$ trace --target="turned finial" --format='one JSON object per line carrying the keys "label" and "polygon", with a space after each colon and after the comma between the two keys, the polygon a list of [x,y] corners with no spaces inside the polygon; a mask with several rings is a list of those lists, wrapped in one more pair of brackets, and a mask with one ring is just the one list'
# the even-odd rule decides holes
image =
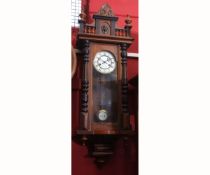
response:
{"label": "turned finial", "polygon": [[85,25],[86,15],[83,8],[82,8],[81,12],[79,16],[80,17],[79,21],[80,27],[80,32],[83,33],[84,31]]}
{"label": "turned finial", "polygon": [[131,26],[132,21],[129,15],[128,14],[125,20],[125,30],[126,36],[130,37],[131,36],[131,32],[132,24]]}
{"label": "turned finial", "polygon": [[82,8],[81,12],[79,16],[83,22],[84,21],[86,20],[86,15],[83,8]]}
{"label": "turned finial", "polygon": [[129,15],[128,14],[125,20],[125,22],[127,26],[131,26],[132,21]]}

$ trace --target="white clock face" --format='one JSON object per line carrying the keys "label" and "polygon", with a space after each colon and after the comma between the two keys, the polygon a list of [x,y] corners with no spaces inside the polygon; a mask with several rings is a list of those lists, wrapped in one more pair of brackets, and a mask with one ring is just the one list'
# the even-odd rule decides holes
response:
{"label": "white clock face", "polygon": [[105,121],[108,117],[107,111],[105,110],[100,110],[98,114],[98,117],[100,121]]}
{"label": "white clock face", "polygon": [[102,52],[98,52],[95,56],[94,61],[93,59],[93,64],[96,70],[99,72],[103,74],[107,74],[110,73],[115,70],[116,66],[116,62],[114,57],[110,52],[104,51],[100,51]]}

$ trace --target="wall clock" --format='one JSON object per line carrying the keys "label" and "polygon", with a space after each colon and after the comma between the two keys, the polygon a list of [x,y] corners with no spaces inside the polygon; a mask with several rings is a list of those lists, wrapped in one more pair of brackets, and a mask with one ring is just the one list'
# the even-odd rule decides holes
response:
{"label": "wall clock", "polygon": [[80,123],[80,127],[77,131],[78,136],[84,144],[88,147],[89,155],[95,157],[97,165],[103,164],[107,158],[113,154],[114,142],[117,138],[126,137],[132,133],[128,108],[128,92],[127,69],[127,48],[132,44],[133,40],[130,33],[131,27],[131,20],[128,16],[125,20],[125,24],[124,28],[120,28],[115,25],[118,19],[113,13],[111,8],[108,4],[104,4],[98,12],[93,15],[93,23],[88,25],[85,21],[85,14],[81,12],[79,21],[80,27],[77,39],[77,43],[78,49],[82,51],[81,80],[81,107],[79,119]]}

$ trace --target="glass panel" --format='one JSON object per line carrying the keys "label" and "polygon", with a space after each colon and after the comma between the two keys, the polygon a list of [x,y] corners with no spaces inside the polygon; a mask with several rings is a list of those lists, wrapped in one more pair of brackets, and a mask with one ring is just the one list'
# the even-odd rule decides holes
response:
{"label": "glass panel", "polygon": [[[117,118],[117,110],[118,106],[117,105],[118,95],[117,72],[117,65],[115,69],[115,70],[110,73],[106,74],[101,73],[96,70],[93,65],[93,101],[94,121],[97,122],[116,122]],[[104,120],[101,120],[99,116],[100,112],[103,112],[101,111],[105,111],[107,117],[104,118]]]}

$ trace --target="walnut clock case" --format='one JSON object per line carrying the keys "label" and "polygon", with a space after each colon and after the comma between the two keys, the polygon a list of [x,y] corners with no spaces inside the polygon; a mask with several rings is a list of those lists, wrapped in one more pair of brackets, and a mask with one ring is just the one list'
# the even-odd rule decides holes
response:
{"label": "walnut clock case", "polygon": [[108,157],[113,154],[114,142],[117,138],[122,136],[126,138],[128,136],[133,133],[131,129],[128,108],[128,92],[127,69],[127,49],[133,41],[133,39],[130,34],[131,27],[131,20],[128,15],[126,19],[124,28],[118,28],[116,24],[118,17],[114,16],[112,10],[108,4],[104,4],[98,12],[93,15],[93,24],[86,24],[85,19],[86,15],[83,11],[80,15],[80,27],[77,40],[78,49],[82,50],[81,83],[81,98],[80,123],[80,127],[77,131],[77,135],[81,138],[83,144],[87,145],[89,151],[89,155],[96,157],[96,162],[98,165],[104,163],[107,158]]}

